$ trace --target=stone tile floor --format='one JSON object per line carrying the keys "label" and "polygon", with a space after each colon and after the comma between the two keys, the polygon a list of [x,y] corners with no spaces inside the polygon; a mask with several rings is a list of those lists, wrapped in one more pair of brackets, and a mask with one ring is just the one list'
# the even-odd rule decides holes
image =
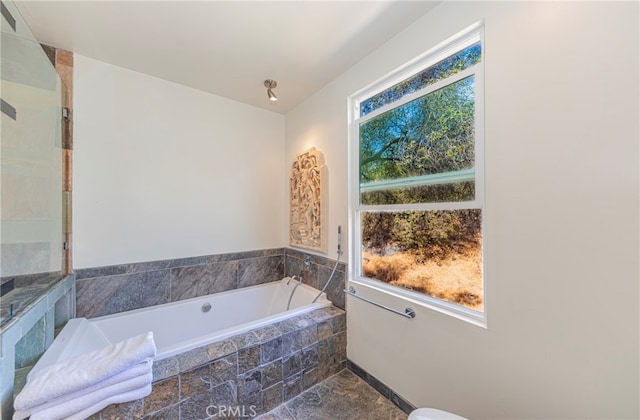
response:
{"label": "stone tile floor", "polygon": [[407,420],[406,414],[364,381],[348,369],[344,369],[289,401],[269,412],[257,417],[255,420]]}

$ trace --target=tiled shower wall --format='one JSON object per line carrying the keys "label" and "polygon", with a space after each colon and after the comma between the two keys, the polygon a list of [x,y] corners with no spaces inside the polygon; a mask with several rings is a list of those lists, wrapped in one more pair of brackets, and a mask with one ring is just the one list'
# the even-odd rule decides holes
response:
{"label": "tiled shower wall", "polygon": [[[77,316],[90,318],[241,288],[279,280],[284,277],[295,275],[302,278],[303,282],[319,289],[325,285],[336,261],[289,248],[272,249],[167,260],[82,269],[76,271]],[[326,291],[329,298],[337,307],[344,309],[344,295],[346,264],[340,263],[332,280]]]}

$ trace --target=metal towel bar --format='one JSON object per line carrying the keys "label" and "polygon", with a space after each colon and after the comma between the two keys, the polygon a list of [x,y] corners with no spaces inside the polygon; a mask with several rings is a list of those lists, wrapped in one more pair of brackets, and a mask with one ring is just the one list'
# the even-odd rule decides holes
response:
{"label": "metal towel bar", "polygon": [[409,307],[405,308],[405,312],[401,312],[392,308],[383,305],[372,301],[364,297],[357,295],[354,287],[350,286],[348,290],[344,290],[344,293],[346,293],[373,305],[394,313],[410,319],[416,317],[415,311]]}

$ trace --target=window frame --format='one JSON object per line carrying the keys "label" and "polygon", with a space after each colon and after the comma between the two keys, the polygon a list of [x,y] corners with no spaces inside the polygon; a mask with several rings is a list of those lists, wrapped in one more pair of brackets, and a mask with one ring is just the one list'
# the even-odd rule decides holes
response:
{"label": "window frame", "polygon": [[[404,300],[411,303],[437,311],[485,328],[487,317],[487,289],[485,255],[486,243],[485,230],[484,127],[484,72],[485,50],[483,24],[479,22],[458,33],[352,95],[348,97],[349,149],[349,243],[352,262],[349,266],[349,281],[369,287]],[[359,157],[359,129],[361,124],[377,116],[464,79],[470,76],[474,76],[475,104],[474,110],[475,116],[474,149],[475,190],[474,199],[469,201],[371,205],[361,204],[360,194]],[[361,213],[369,211],[409,211],[456,210],[461,209],[480,209],[482,216],[481,225],[482,241],[483,311],[478,311],[425,294],[389,284],[379,280],[366,277],[362,274],[362,256]],[[482,49],[480,62],[457,73],[404,96],[396,101],[384,105],[360,117],[360,103],[478,42]]]}

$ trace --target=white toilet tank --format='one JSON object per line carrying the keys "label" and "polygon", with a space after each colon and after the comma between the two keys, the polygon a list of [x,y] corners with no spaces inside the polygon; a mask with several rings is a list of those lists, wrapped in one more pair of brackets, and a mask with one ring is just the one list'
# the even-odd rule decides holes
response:
{"label": "white toilet tank", "polygon": [[420,408],[411,412],[407,420],[468,420],[465,418],[449,412],[437,409],[431,408]]}

